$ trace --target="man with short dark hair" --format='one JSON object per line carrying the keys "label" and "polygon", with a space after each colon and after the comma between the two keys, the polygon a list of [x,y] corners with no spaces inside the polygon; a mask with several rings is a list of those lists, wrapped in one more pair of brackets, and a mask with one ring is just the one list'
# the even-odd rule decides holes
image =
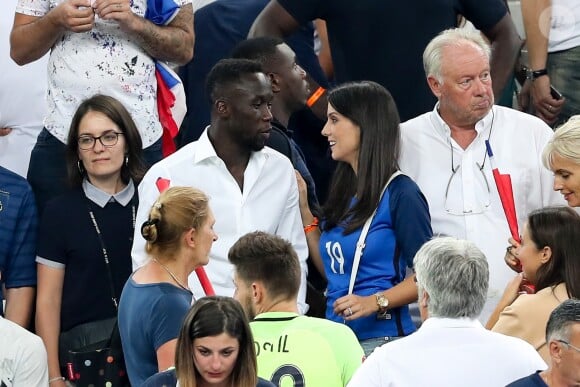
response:
{"label": "man with short dark hair", "polygon": [[414,258],[414,265],[418,290],[418,302],[423,323],[418,331],[404,338],[388,343],[376,349],[353,376],[348,387],[411,386],[482,387],[501,386],[532,371],[546,368],[545,363],[533,347],[525,341],[486,330],[477,319],[485,303],[489,281],[489,267],[485,256],[472,242],[448,237],[433,239],[423,245]]}
{"label": "man with short dark hair", "polygon": [[319,318],[298,315],[297,298],[300,281],[300,267],[297,255],[290,243],[279,237],[262,232],[254,232],[242,236],[231,248],[228,255],[230,261],[234,266],[236,291],[234,296],[242,305],[249,318],[254,320],[250,323],[258,356],[258,376],[271,380],[275,385],[281,385],[281,380],[286,377],[293,379],[294,385],[336,387],[345,386],[361,363],[363,358],[363,351],[354,333],[345,325]]}
{"label": "man with short dark hair", "polygon": [[[232,57],[256,60],[261,63],[263,70],[270,79],[274,96],[272,103],[272,112],[273,116],[272,125],[273,130],[279,131],[289,144],[291,149],[290,157],[293,164],[305,181],[307,186],[309,207],[317,209],[318,205],[314,181],[306,164],[304,155],[299,147],[292,138],[292,131],[287,128],[292,114],[305,107],[310,91],[306,78],[306,73],[297,62],[296,54],[282,39],[271,37],[262,37],[242,41],[237,45],[232,53]],[[277,149],[271,142],[273,136],[271,136],[267,145]]]}
{"label": "man with short dark hair", "polygon": [[546,341],[548,342],[551,360],[551,365],[546,371],[538,371],[533,374],[518,380],[508,385],[508,387],[571,387],[580,385],[580,300],[569,299],[565,301],[556,308],[551,314],[547,324],[546,333]]}
{"label": "man with short dark hair", "polygon": [[[287,158],[265,146],[270,133],[272,116],[270,106],[273,96],[271,84],[258,62],[244,59],[224,59],[217,63],[209,74],[207,80],[207,88],[212,107],[212,120],[198,141],[191,143],[153,166],[147,173],[139,186],[140,205],[138,210],[136,224],[141,225],[159,193],[155,183],[159,177],[170,180],[172,186],[192,186],[204,191],[211,199],[210,205],[216,219],[215,230],[219,238],[212,246],[209,262],[205,269],[217,295],[233,296],[233,268],[227,259],[227,253],[232,244],[242,235],[253,230],[261,230],[278,235],[290,241],[300,257],[301,267],[300,291],[298,296],[301,313],[306,312],[305,296],[307,247],[298,206],[298,191],[294,169]],[[140,233],[140,227],[136,227],[132,256],[135,270],[146,261],[144,246],[145,242]],[[195,276],[190,276],[189,283],[196,298],[204,295],[200,285]]]}

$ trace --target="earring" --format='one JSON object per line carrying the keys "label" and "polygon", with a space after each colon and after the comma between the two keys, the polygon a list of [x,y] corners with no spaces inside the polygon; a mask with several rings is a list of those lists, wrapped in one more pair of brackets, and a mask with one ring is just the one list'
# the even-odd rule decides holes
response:
{"label": "earring", "polygon": [[80,174],[83,175],[84,173],[84,169],[83,165],[79,159],[77,162],[77,167]]}
{"label": "earring", "polygon": [[129,157],[127,154],[125,157],[125,166],[128,167]]}

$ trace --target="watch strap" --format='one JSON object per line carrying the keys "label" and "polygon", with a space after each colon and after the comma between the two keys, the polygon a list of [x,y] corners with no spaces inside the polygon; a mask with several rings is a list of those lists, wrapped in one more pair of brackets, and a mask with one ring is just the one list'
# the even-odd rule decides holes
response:
{"label": "watch strap", "polygon": [[527,79],[534,80],[542,76],[547,75],[548,75],[548,72],[546,68],[542,68],[544,69],[536,70],[528,69],[527,72]]}

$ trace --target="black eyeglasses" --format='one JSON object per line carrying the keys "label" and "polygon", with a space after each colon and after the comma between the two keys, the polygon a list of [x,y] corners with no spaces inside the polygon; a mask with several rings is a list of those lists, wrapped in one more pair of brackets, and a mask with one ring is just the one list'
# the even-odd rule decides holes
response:
{"label": "black eyeglasses", "polygon": [[562,340],[555,340],[565,345],[570,348],[574,349],[575,351],[580,353],[580,348],[577,347],[573,345],[566,341]]}
{"label": "black eyeglasses", "polygon": [[86,134],[79,136],[78,141],[78,145],[81,150],[89,150],[93,149],[96,143],[96,140],[99,140],[104,147],[111,147],[117,144],[119,136],[124,134],[122,133],[111,130],[104,133],[100,136],[96,137]]}

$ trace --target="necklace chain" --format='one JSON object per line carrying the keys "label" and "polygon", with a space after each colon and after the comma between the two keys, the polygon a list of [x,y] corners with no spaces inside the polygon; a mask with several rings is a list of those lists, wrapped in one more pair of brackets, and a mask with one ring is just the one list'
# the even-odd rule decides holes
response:
{"label": "necklace chain", "polygon": [[170,271],[168,267],[160,262],[155,258],[152,258],[153,261],[160,265],[181,288],[191,293],[191,290],[181,282],[180,282],[172,271]]}

